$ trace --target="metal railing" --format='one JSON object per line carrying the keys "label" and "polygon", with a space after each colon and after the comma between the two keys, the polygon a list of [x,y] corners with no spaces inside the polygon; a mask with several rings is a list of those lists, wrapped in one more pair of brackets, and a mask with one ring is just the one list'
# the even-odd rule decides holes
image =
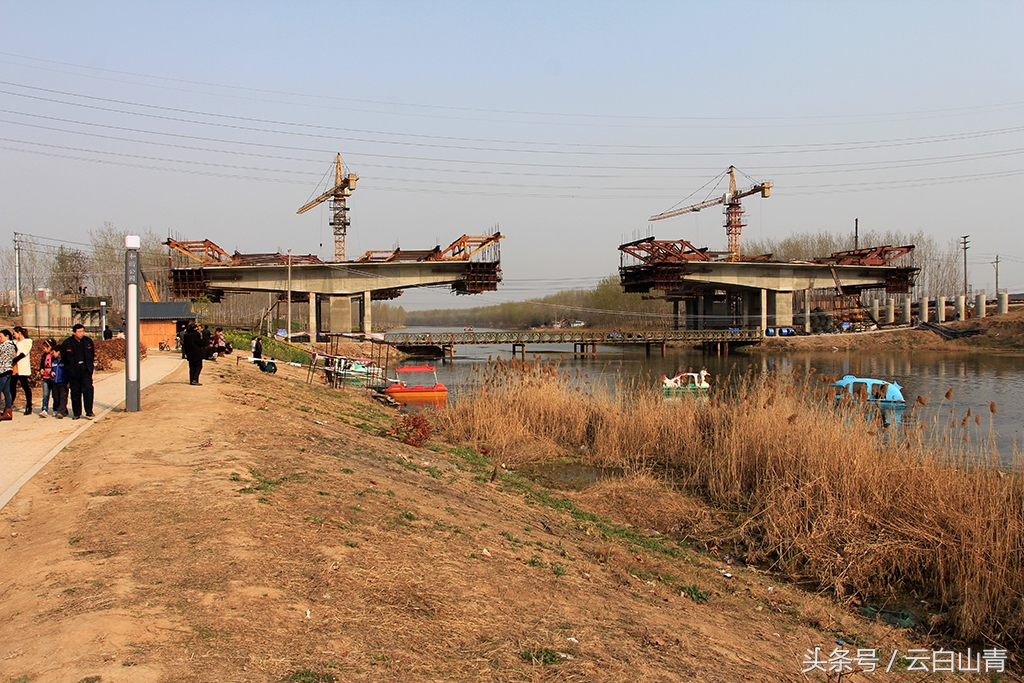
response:
{"label": "metal railing", "polygon": [[564,343],[610,345],[625,345],[670,342],[749,342],[761,340],[763,336],[761,328],[741,330],[675,330],[653,331],[622,331],[600,332],[574,330],[556,331],[429,332],[411,333],[385,333],[385,342],[395,346],[499,345],[540,343]]}

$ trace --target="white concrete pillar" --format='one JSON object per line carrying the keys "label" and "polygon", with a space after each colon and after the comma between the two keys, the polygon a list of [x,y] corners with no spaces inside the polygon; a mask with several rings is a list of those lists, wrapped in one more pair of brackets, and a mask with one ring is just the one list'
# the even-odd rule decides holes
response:
{"label": "white concrete pillar", "polygon": [[364,334],[368,334],[372,332],[371,317],[371,292],[367,291],[362,294],[362,311],[363,315],[362,320],[362,331]]}
{"label": "white concrete pillar", "polygon": [[979,318],[983,318],[986,316],[987,298],[985,293],[978,293],[976,296],[975,313],[975,317]]}
{"label": "white concrete pillar", "polygon": [[760,327],[761,325],[762,335],[768,326],[768,318],[767,314],[768,304],[767,290],[761,287],[760,292]]}
{"label": "white concrete pillar", "polygon": [[308,317],[310,336],[310,343],[315,343],[317,340],[317,332],[319,331],[317,328],[317,293],[309,292],[309,313]]}
{"label": "white concrete pillar", "polygon": [[912,318],[911,311],[911,300],[909,294],[903,297],[902,308],[902,322],[905,324],[910,324]]}
{"label": "white concrete pillar", "polygon": [[936,322],[941,324],[945,322],[946,318],[946,297],[940,295],[936,300]]}
{"label": "white concrete pillar", "polygon": [[956,319],[961,321],[966,319],[966,297],[963,295],[958,295],[956,298],[956,302],[955,306],[956,310]]}
{"label": "white concrete pillar", "polygon": [[36,326],[40,328],[49,329],[50,325],[49,318],[49,306],[44,303],[36,303],[34,305],[36,309]]}
{"label": "white concrete pillar", "polygon": [[333,333],[350,333],[352,330],[352,323],[351,300],[350,296],[330,296],[330,331]]}
{"label": "white concrete pillar", "polygon": [[926,323],[929,322],[929,300],[926,296],[919,301],[919,318],[922,323]]}
{"label": "white concrete pillar", "polygon": [[997,314],[1004,315],[1008,313],[1008,292],[999,292],[997,298],[998,303],[997,306]]}
{"label": "white concrete pillar", "polygon": [[879,303],[878,299],[872,299],[871,304],[871,316],[875,322],[879,322]]}
{"label": "white concrete pillar", "polygon": [[887,299],[886,303],[885,322],[888,323],[894,323],[895,319],[895,300],[891,297]]}
{"label": "white concrete pillar", "polygon": [[804,305],[803,314],[804,334],[811,334],[812,329],[811,318],[811,312],[810,289],[804,289],[803,293],[804,295]]}
{"label": "white concrete pillar", "polygon": [[791,327],[793,324],[793,292],[776,292],[776,315],[775,322],[777,327]]}
{"label": "white concrete pillar", "polygon": [[51,329],[63,329],[64,326],[61,320],[61,306],[59,300],[52,300],[48,305],[48,317]]}

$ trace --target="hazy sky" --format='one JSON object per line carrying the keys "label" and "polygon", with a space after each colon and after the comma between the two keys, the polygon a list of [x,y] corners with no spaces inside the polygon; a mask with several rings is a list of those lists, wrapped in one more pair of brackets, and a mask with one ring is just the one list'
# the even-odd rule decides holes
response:
{"label": "hazy sky", "polygon": [[770,199],[748,198],[746,238],[782,237],[796,230],[852,231],[855,217],[863,230],[925,230],[941,242],[970,233],[971,283],[993,290],[993,258],[1000,253],[1000,287],[1024,291],[1024,233],[1019,199],[1024,178],[1024,3],[882,2],[332,2],[5,2],[0,2],[0,230],[75,240],[107,221],[120,227],[215,241],[229,250],[333,254],[327,204],[298,217],[295,210],[322,190],[336,152],[360,179],[350,202],[349,257],[370,249],[425,248],[501,228],[504,283],[497,294],[457,298],[441,290],[411,291],[394,302],[410,308],[491,303],[592,284],[618,269],[618,243],[648,234],[725,249],[720,209],[650,224],[647,216],[708,197],[707,183],[732,164],[752,178],[776,183]]}

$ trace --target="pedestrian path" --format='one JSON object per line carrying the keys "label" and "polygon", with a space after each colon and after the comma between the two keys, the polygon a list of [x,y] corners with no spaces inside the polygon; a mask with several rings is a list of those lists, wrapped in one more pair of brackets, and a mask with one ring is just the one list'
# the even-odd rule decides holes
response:
{"label": "pedestrian path", "polygon": [[[125,401],[125,375],[123,371],[94,375],[94,420],[73,420],[69,417],[61,420],[52,417],[40,418],[38,414],[42,387],[33,387],[34,413],[27,417],[17,410],[12,421],[0,423],[0,443],[4,444],[0,452],[0,510],[4,507],[27,482],[67,445],[97,421]],[[183,362],[179,353],[151,352],[140,366],[140,381],[143,388],[162,380],[179,367]],[[23,394],[19,391],[19,405],[23,407]],[[141,410],[146,410],[144,397]]]}

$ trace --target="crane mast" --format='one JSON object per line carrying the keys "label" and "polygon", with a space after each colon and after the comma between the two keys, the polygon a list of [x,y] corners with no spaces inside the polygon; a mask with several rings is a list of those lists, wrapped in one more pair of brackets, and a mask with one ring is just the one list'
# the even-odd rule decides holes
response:
{"label": "crane mast", "polygon": [[743,211],[740,199],[760,192],[762,197],[769,197],[773,183],[766,181],[752,186],[741,191],[737,188],[734,165],[728,168],[729,180],[729,190],[722,196],[685,207],[668,211],[650,217],[650,221],[662,220],[689,213],[698,212],[703,209],[724,204],[725,221],[724,226],[726,230],[730,260],[736,261],[741,259],[741,229],[747,225],[743,221]]}
{"label": "crane mast", "polygon": [[339,152],[336,158],[335,179],[334,187],[306,204],[298,210],[296,214],[301,214],[329,199],[332,215],[330,222],[334,235],[334,262],[342,262],[346,260],[346,241],[347,229],[350,223],[346,201],[354,189],[358,178],[356,174],[344,175],[342,160]]}

